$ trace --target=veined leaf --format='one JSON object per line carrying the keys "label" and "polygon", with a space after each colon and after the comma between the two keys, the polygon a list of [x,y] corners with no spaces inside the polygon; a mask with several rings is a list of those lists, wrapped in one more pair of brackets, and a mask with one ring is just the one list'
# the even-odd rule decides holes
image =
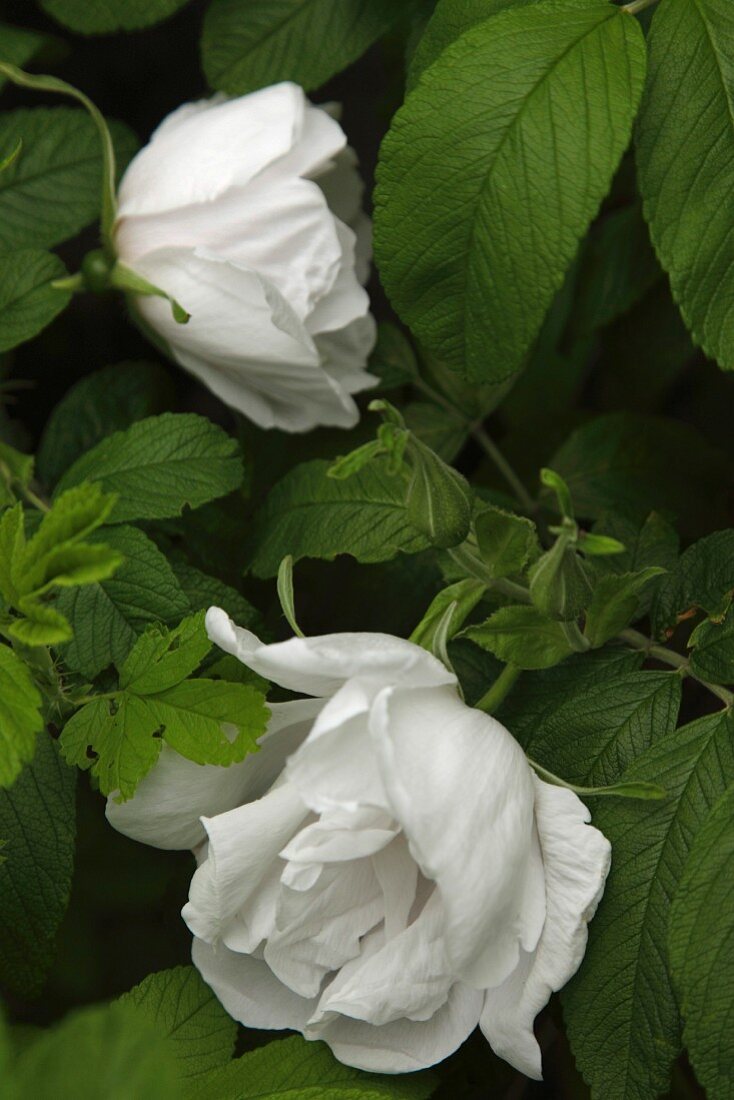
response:
{"label": "veined leaf", "polygon": [[660,636],[676,624],[678,618],[687,618],[696,609],[701,608],[712,618],[719,621],[724,617],[734,592],[734,530],[727,529],[713,533],[695,543],[685,551],[674,568],[661,585],[656,596],[652,616],[655,633]]}
{"label": "veined leaf", "polygon": [[168,18],[186,4],[189,0],[114,0],[113,4],[105,0],[41,0],[41,5],[46,12],[70,29],[83,34],[100,34],[141,29]]}
{"label": "veined leaf", "polygon": [[561,623],[546,617],[533,606],[519,605],[500,608],[486,622],[468,628],[463,635],[505,662],[526,670],[544,669],[556,664],[570,655],[572,650],[567,640]]}
{"label": "veined leaf", "polygon": [[34,756],[37,735],[43,727],[41,712],[42,700],[27,667],[17,654],[6,645],[0,643],[0,787],[9,787],[16,779],[23,765],[30,763]]}
{"label": "veined leaf", "polygon": [[0,256],[0,352],[8,350],[34,337],[54,319],[69,303],[71,294],[52,285],[54,281],[64,277],[67,273],[63,263],[54,255],[40,250],[23,249]]}
{"label": "veined leaf", "polygon": [[612,5],[574,0],[546,0],[503,11],[466,31],[429,67],[395,118],[382,148],[376,196],[376,253],[382,277],[394,306],[420,339],[446,363],[476,381],[501,381],[519,370],[586,230],[604,195],[629,139],[645,72],[645,44],[638,23]]}

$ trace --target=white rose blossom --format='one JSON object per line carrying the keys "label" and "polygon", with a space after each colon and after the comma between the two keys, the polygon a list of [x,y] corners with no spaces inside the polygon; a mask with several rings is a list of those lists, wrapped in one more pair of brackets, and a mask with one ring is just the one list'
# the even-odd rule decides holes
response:
{"label": "white rose blossom", "polygon": [[395,1073],[417,1070],[445,1059],[479,1025],[495,1052],[531,1078],[541,1077],[541,1054],[532,1030],[536,1014],[576,971],[585,953],[588,923],[600,899],[610,864],[610,846],[575,793],[536,778],[517,742],[499,722],[461,701],[455,677],[432,655],[408,641],[381,634],[337,634],[266,645],[215,608],[206,616],[210,638],[261,676],[310,698],[272,705],[272,718],[259,753],[228,769],[197,766],[164,747],[159,762],[128,803],[108,802],[110,823],[135,839],[166,848],[193,847],[199,860],[183,916],[194,936],[193,961],[230,1014],[248,1027],[298,1030],[307,1038],[324,1040],[342,1062],[372,1071]]}
{"label": "white rose blossom", "polygon": [[187,325],[177,324],[165,299],[139,296],[135,305],[145,324],[166,344],[173,357],[225,402],[261,426],[295,432],[321,425],[352,427],[359,415],[352,396],[377,381],[363,369],[374,342],[375,329],[364,287],[369,267],[369,221],[361,210],[362,189],[354,155],[339,124],[326,110],[310,105],[298,85],[282,83],[236,99],[218,98],[184,105],[167,117],[129,166],[121,182],[114,238],[119,262],[179,302],[191,316]]}

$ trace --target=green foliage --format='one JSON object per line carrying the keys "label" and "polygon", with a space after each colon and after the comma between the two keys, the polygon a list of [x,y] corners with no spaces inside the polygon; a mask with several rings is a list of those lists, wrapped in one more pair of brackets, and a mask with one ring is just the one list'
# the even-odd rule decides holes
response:
{"label": "green foliage", "polygon": [[734,368],[732,344],[734,337],[734,277],[730,262],[730,222],[726,208],[734,183],[734,62],[731,51],[734,15],[728,0],[665,0],[655,13],[649,37],[650,75],[638,125],[637,154],[645,212],[660,261],[670,276],[673,293],[696,341],[726,369]]}
{"label": "green foliage", "polygon": [[376,252],[381,274],[395,307],[422,340],[447,363],[476,381],[501,381],[520,369],[592,217],[596,212],[630,136],[645,69],[644,43],[638,24],[610,5],[574,0],[544,0],[540,3],[504,11],[464,32],[425,73],[396,116],[382,149],[376,204]]}
{"label": "green foliage", "polygon": [[594,588],[592,597],[588,605],[584,632],[593,647],[601,646],[616,635],[639,616],[640,595],[650,586],[653,581],[665,572],[661,567],[650,566],[645,569],[634,573],[618,574],[610,574],[600,578]]}
{"label": "green foliage", "polygon": [[444,645],[460,630],[465,620],[482,598],[486,590],[485,583],[468,577],[444,589],[434,598],[421,621],[409,637],[411,641],[438,655],[437,641]]}
{"label": "green foliage", "polygon": [[672,1062],[682,1047],[676,1002],[667,968],[666,949],[670,904],[689,854],[692,838],[734,776],[734,755],[730,714],[725,711],[702,718],[667,735],[638,757],[624,774],[624,779],[657,782],[668,792],[664,802],[603,804],[595,811],[594,822],[612,841],[614,858],[604,897],[590,928],[589,944],[583,966],[564,994],[564,1013],[578,1066],[595,1094],[613,1100],[645,1100],[666,1090]]}
{"label": "green foliage", "polygon": [[[4,23],[0,23],[0,60],[7,61],[22,68],[33,59],[43,48],[47,41],[44,36],[29,30]],[[0,76],[0,89],[5,85],[5,79]]]}
{"label": "green foliage", "polygon": [[205,418],[197,415],[166,413],[136,422],[128,429],[105,437],[94,447],[81,456],[63,475],[56,489],[56,494],[90,479],[118,497],[110,519],[117,523],[139,520],[162,519],[180,515],[186,506],[193,508],[227,494],[240,486],[244,477],[242,462],[236,442],[221,429]]}
{"label": "green foliage", "polygon": [[407,454],[412,465],[412,473],[405,498],[406,513],[409,523],[426,537],[431,545],[441,548],[448,548],[462,543],[469,533],[473,506],[473,498],[469,485],[459,472],[447,464],[433,451],[411,435],[407,449]]}
{"label": "green foliage", "polygon": [[138,1013],[144,1017],[155,1034],[166,1037],[170,1051],[174,1054],[182,1077],[189,1085],[231,1059],[238,1026],[227,1014],[194,968],[180,966],[173,969],[151,974],[138,985],[120,998],[118,1003],[134,1006]]}
{"label": "green foliage", "polygon": [[418,377],[418,363],[414,352],[408,339],[396,325],[389,322],[384,322],[378,325],[377,341],[369,363],[369,371],[379,377],[381,390],[391,390],[410,383]]}
{"label": "green foliage", "polygon": [[[370,0],[369,5],[356,0],[250,0],[245,6],[238,0],[213,0],[205,17],[202,45],[203,64],[206,75],[213,87],[231,94],[241,94],[284,80],[291,80],[309,89],[316,88],[363,53],[400,15],[400,4],[393,0]],[[400,0],[407,10],[409,0]],[[329,28],[328,36],[323,33],[326,24]]]}
{"label": "green foliage", "polygon": [[708,619],[698,625],[691,635],[688,644],[692,651],[690,657],[690,666],[695,675],[718,684],[726,684],[734,682],[734,617],[729,607],[725,617],[721,622]]}
{"label": "green foliage", "polygon": [[727,513],[726,497],[730,483],[728,463],[723,453],[717,451],[694,429],[679,421],[633,413],[615,413],[595,418],[571,434],[550,463],[567,481],[579,515],[595,520],[607,512],[618,512],[629,518],[641,520],[653,510],[670,512],[685,532],[693,532],[717,522],[719,516]]}
{"label": "green foliage", "polygon": [[363,563],[391,560],[398,552],[415,553],[428,547],[428,539],[410,523],[405,502],[405,484],[400,476],[389,474],[384,461],[379,459],[344,481],[327,477],[329,462],[317,460],[295,467],[270,493],[264,506],[256,517],[251,540],[252,568],[257,577],[275,576],[282,559],[290,552],[295,562],[304,557],[332,559],[339,554],[351,554]]}
{"label": "green foliage", "polygon": [[53,486],[69,466],[109,434],[127,428],[134,422],[162,411],[171,390],[169,375],[156,363],[127,362],[110,366],[86,376],[73,385],[54,409],[45,426],[37,454],[39,476],[47,486]]}
{"label": "green foliage", "polygon": [[529,574],[530,584],[529,591],[532,602],[543,615],[561,622],[575,620],[590,603],[592,591],[591,580],[586,566],[574,549],[575,539],[571,531],[564,528],[550,549],[543,554],[532,567]]}
{"label": "green foliage", "polygon": [[66,271],[63,264],[56,256],[40,250],[22,249],[0,256],[0,351],[6,351],[30,339],[44,328],[67,306],[71,297],[70,292],[53,287],[53,281],[65,277]]}
{"label": "green foliage", "polygon": [[729,1024],[734,986],[734,957],[731,946],[734,933],[731,888],[734,877],[734,787],[729,787],[716,804],[696,835],[673,900],[668,941],[671,968],[684,1022],[683,1038],[699,1080],[712,1098],[731,1098],[734,1094],[734,1048]]}
{"label": "green foliage", "polygon": [[0,644],[0,787],[9,787],[17,778],[23,766],[32,760],[35,752],[37,735],[43,726],[40,710],[42,699],[25,664],[15,652],[4,644]]}
{"label": "green foliage", "polygon": [[653,623],[656,634],[662,635],[671,628],[681,619],[688,618],[696,609],[701,608],[714,620],[722,620],[731,601],[731,595],[734,590],[734,530],[724,530],[715,532],[691,546],[683,554],[658,591],[652,614]]}
{"label": "green foliage", "polygon": [[499,578],[521,573],[536,559],[539,553],[539,546],[537,534],[534,524],[526,518],[490,506],[480,511],[475,520],[476,535],[480,554],[492,577]]}
{"label": "green foliage", "polygon": [[[99,214],[102,174],[102,160],[98,133],[90,117],[84,111],[64,107],[21,109],[0,114],[0,158],[22,142],[21,155],[0,174],[0,247],[5,252],[14,249],[51,247],[74,235],[92,221]],[[119,124],[113,124],[111,130],[121,169],[135,152],[136,143],[131,131]]]}
{"label": "green foliage", "polygon": [[464,635],[492,653],[502,661],[523,669],[541,669],[550,667],[570,655],[572,651],[562,624],[545,616],[535,607],[524,605],[502,607],[482,624],[468,628]]}
{"label": "green foliage", "polygon": [[98,1100],[102,1095],[108,1100],[128,1100],[132,1095],[138,1100],[177,1100],[180,1096],[180,1085],[176,1065],[165,1039],[152,1031],[147,1020],[131,1004],[115,1004],[84,1009],[66,1018],[58,1027],[44,1033],[21,1053],[4,1081],[5,1096],[10,1100],[22,1100],[31,1096],[40,1100]]}
{"label": "green foliage", "polygon": [[[173,632],[161,627],[151,627],[138,639],[119,670],[119,689],[86,702],[68,721],[61,736],[61,749],[68,762],[93,771],[104,794],[116,792],[122,801],[132,796],[138,783],[155,764],[164,741],[187,758],[201,764],[230,765],[256,749],[256,738],[265,730],[269,714],[261,694],[251,686],[201,678],[188,679],[212,647],[203,628],[203,612],[186,619]],[[229,737],[227,727],[233,727],[237,736]]]}
{"label": "green foliage", "polygon": [[[0,835],[5,839],[4,860],[0,867],[0,986],[19,997],[33,997],[39,994],[54,957],[56,935],[69,899],[74,861],[76,774],[62,762],[56,745],[46,735],[36,740],[34,732],[30,759],[11,788],[0,792]],[[28,700],[33,697],[21,680],[25,673],[21,666],[15,681]],[[5,702],[7,686],[4,682],[0,694],[0,712]],[[0,662],[6,649],[0,649]]]}
{"label": "green foliage", "polygon": [[110,665],[122,663],[139,635],[150,625],[157,622],[174,623],[195,608],[166,558],[143,532],[121,524],[114,528],[107,528],[89,540],[94,543],[99,542],[123,556],[122,564],[110,578],[91,585],[62,592],[56,604],[72,626],[74,636],[63,651],[64,660],[69,668],[91,679]]}
{"label": "green foliage", "polygon": [[42,8],[66,27],[83,34],[101,34],[124,30],[136,30],[166,19],[186,4],[189,0],[116,0],[111,4],[105,0],[41,0]]}
{"label": "green foliage", "polygon": [[401,1077],[388,1077],[366,1074],[337,1062],[323,1043],[308,1042],[297,1036],[271,1043],[247,1054],[198,1082],[190,1094],[190,1100],[254,1100],[261,1097],[288,1100],[426,1100],[435,1088],[436,1080],[430,1073],[413,1074]]}

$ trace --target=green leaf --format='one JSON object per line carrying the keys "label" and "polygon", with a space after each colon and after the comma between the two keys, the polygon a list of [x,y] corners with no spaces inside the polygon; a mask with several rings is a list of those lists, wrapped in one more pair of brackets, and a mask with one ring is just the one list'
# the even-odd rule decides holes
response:
{"label": "green leaf", "polygon": [[177,684],[197,669],[212,646],[204,627],[204,611],[184,619],[173,631],[157,625],[149,627],[137,641],[120,670],[120,687],[142,696],[165,690]]}
{"label": "green leaf", "polygon": [[203,68],[210,83],[216,89],[238,95],[284,80],[294,81],[308,90],[316,88],[359,57],[398,17],[401,5],[393,0],[371,0],[367,5],[359,0],[249,0],[245,6],[238,0],[213,0],[205,16],[202,43]]}
{"label": "green leaf", "polygon": [[595,520],[610,510],[641,521],[654,509],[671,512],[686,532],[712,528],[721,515],[728,516],[727,498],[731,482],[728,459],[711,447],[698,431],[683,422],[637,413],[613,413],[595,418],[571,434],[550,462],[568,483],[578,514]]}
{"label": "green leaf", "polygon": [[66,617],[54,607],[29,597],[22,597],[18,600],[19,610],[23,612],[23,617],[14,619],[8,628],[8,634],[14,640],[26,646],[55,646],[68,641],[72,636],[72,629]]}
{"label": "green leaf", "polygon": [[[261,615],[244,596],[234,588],[188,564],[174,559],[170,561],[170,565],[181,588],[188,600],[192,611],[206,610],[213,605],[221,607],[240,625],[255,629],[260,625]],[[175,617],[180,618],[183,613],[179,611]]]}
{"label": "green leaf", "polygon": [[688,644],[691,649],[690,664],[693,673],[707,681],[719,684],[726,684],[734,682],[734,616],[730,607],[722,622],[704,620],[691,634]]}
{"label": "green leaf", "polygon": [[23,249],[0,256],[0,352],[8,350],[31,339],[49,324],[68,304],[71,299],[70,291],[57,289],[52,285],[55,280],[65,277],[67,273],[63,263],[53,254],[39,250]]}
{"label": "green leaf", "polygon": [[[50,40],[46,37],[29,30],[4,23],[0,23],[0,59],[11,63],[19,67],[23,67],[37,55]],[[5,85],[5,79],[0,76],[0,89]]]}
{"label": "green leaf", "polygon": [[411,435],[407,450],[412,466],[412,473],[405,498],[407,518],[414,528],[424,534],[431,545],[444,549],[458,545],[465,540],[470,530],[473,507],[473,498],[471,490],[465,478],[415,437]]}
{"label": "green leaf", "polygon": [[529,590],[532,601],[536,608],[550,618],[567,622],[575,619],[589,605],[592,595],[592,589],[588,568],[573,548],[568,530],[564,529],[552,547],[535,562],[529,573],[530,585]]}
{"label": "green leaf", "polygon": [[324,1043],[303,1040],[300,1035],[276,1041],[244,1055],[227,1066],[198,1081],[187,1100],[257,1100],[261,1098],[291,1100],[426,1100],[435,1088],[437,1081],[430,1073],[418,1073],[398,1077],[373,1075],[339,1064]]}
{"label": "green leaf", "polygon": [[734,185],[734,65],[730,46],[734,29],[734,12],[727,0],[667,0],[655,10],[649,37],[650,73],[637,130],[637,160],[644,207],[660,262],[669,274],[673,294],[693,335],[707,354],[728,369],[734,368],[734,275],[730,262],[730,220],[727,207]]}
{"label": "green leaf", "polygon": [[130,1004],[116,1004],[83,1009],[67,1017],[60,1025],[42,1034],[19,1055],[7,1085],[8,1100],[23,1100],[28,1097],[41,1100],[131,1100],[180,1100],[181,1086],[178,1071],[168,1043],[152,1031],[147,1020]]}
{"label": "green leaf", "polygon": [[734,787],[728,788],[696,835],[673,900],[668,941],[671,969],[684,1020],[683,1038],[697,1077],[709,1096],[721,1100],[734,1096],[734,1047],[729,1019],[734,995],[734,911],[731,905],[731,888],[734,881]]}
{"label": "green leaf", "polygon": [[[434,598],[421,621],[411,634],[410,640],[431,652],[435,652],[435,644],[438,630],[445,631],[444,643],[452,638],[461,628],[465,620],[482,598],[486,590],[486,585],[478,580],[468,578],[457,582],[444,589]],[[449,612],[452,608],[447,623],[445,617]]]}
{"label": "green leaf", "polygon": [[480,646],[488,650],[505,663],[512,664],[521,669],[540,669],[547,668],[565,659],[572,652],[561,623],[547,618],[532,606],[519,605],[501,608],[485,622],[465,630],[464,635]]}
{"label": "green leaf", "polygon": [[[658,513],[651,512],[642,525],[619,515],[605,515],[594,527],[594,534],[603,534],[616,539],[625,546],[624,551],[594,564],[597,570],[615,574],[637,572],[655,565],[669,572],[676,568],[679,550],[679,538],[674,528]],[[649,611],[654,591],[650,589],[640,596],[640,607],[645,612]]]}
{"label": "green leaf", "polygon": [[28,764],[33,758],[36,746],[36,736],[43,727],[41,712],[42,698],[27,667],[17,654],[5,644],[0,644],[0,787],[8,787],[15,781],[24,764]]}
{"label": "green leaf", "polygon": [[15,574],[17,563],[25,550],[25,535],[23,505],[18,502],[14,507],[6,509],[0,516],[0,594],[7,605],[13,606],[19,597]]}
{"label": "green leaf", "polygon": [[327,478],[328,461],[316,460],[296,466],[271,491],[264,506],[256,517],[251,539],[252,569],[260,577],[276,576],[282,558],[291,553],[295,562],[304,557],[313,557],[331,560],[339,554],[350,554],[362,562],[388,561],[400,552],[413,553],[426,549],[429,544],[427,538],[410,524],[405,503],[405,483],[402,477],[388,475],[383,460],[377,460],[345,481]]}
{"label": "green leaf", "polygon": [[649,747],[675,731],[681,700],[682,679],[675,671],[637,671],[610,680],[589,682],[572,690],[570,698],[557,698],[555,707],[529,735],[524,745],[528,754],[573,783],[600,786],[618,782],[628,767]]}
{"label": "green leaf", "polygon": [[658,590],[653,609],[652,618],[655,635],[661,636],[671,629],[680,619],[689,618],[696,609],[701,608],[713,619],[720,620],[724,617],[734,591],[734,530],[721,530],[701,539],[686,550]]}
{"label": "green leaf", "polygon": [[448,365],[477,381],[500,381],[513,375],[522,365],[628,143],[645,73],[645,43],[638,22],[611,5],[575,0],[546,0],[501,12],[464,32],[429,68],[394,119],[382,148],[376,196],[376,254],[382,278],[394,306],[420,339]]}
{"label": "green leaf", "polygon": [[[19,140],[23,142],[22,154],[0,174],[0,252],[21,248],[44,248],[51,247],[74,235],[99,216],[102,173],[102,157],[98,133],[92,120],[84,111],[64,107],[22,109],[4,113],[0,118],[0,158],[16,147]],[[111,129],[118,157],[118,166],[121,171],[136,149],[136,141],[130,130],[118,123],[112,123]]]}
{"label": "green leaf", "polygon": [[475,522],[477,540],[481,556],[492,577],[499,578],[522,573],[530,563],[536,559],[539,553],[539,544],[535,525],[528,519],[504,511],[498,508],[490,506],[478,513]]}
{"label": "green leaf", "polygon": [[131,527],[120,526],[101,531],[89,540],[94,543],[98,541],[121,554],[125,560],[109,580],[81,588],[62,591],[57,601],[57,607],[68,619],[74,629],[74,639],[64,648],[63,657],[67,667],[91,679],[113,663],[121,666],[138,636],[153,622],[176,622],[189,612],[190,604],[166,558],[143,532]]}
{"label": "green leaf", "polygon": [[413,382],[418,376],[418,366],[415,354],[409,341],[398,326],[389,322],[381,322],[378,326],[377,342],[369,361],[368,370],[379,378],[380,382],[379,390],[390,390]]}
{"label": "green leaf", "polygon": [[611,840],[614,856],[604,896],[590,928],[589,942],[583,965],[564,993],[564,1014],[576,1062],[594,1095],[610,1100],[646,1100],[667,1090],[671,1063],[681,1050],[680,1021],[667,967],[666,948],[670,905],[696,833],[734,775],[734,743],[729,713],[719,711],[668,734],[640,756],[624,774],[623,780],[651,781],[665,788],[668,797],[660,803],[617,801],[598,805],[593,823]]}
{"label": "green leaf", "polygon": [[13,567],[13,578],[21,595],[45,592],[52,585],[68,586],[82,583],[105,578],[120,562],[120,556],[107,547],[85,545],[82,541],[109,519],[115,503],[114,496],[103,492],[100,485],[85,483],[61,493],[54,502],[53,507],[44,516],[36,532],[28,542],[22,555]]}
{"label": "green leaf", "polygon": [[648,588],[654,580],[664,574],[665,570],[656,566],[652,566],[634,573],[610,574],[599,579],[594,586],[593,594],[587,610],[584,632],[593,647],[599,647],[612,638],[643,613],[640,608],[639,596]]}
{"label": "green leaf", "polygon": [[[37,997],[53,959],[56,934],[69,900],[74,858],[76,773],[64,764],[53,741],[47,737],[33,737],[35,754],[9,790],[0,791],[0,834],[5,840],[4,861],[0,867],[0,982],[5,990],[25,999]],[[5,699],[5,689],[3,684],[0,698]]]}
{"label": "green leaf", "polygon": [[181,1075],[189,1081],[198,1078],[230,1060],[236,1039],[237,1025],[228,1015],[195,969],[190,966],[179,966],[172,969],[151,974],[118,1000],[122,1003],[134,1005],[137,1012],[145,1017],[155,1034],[165,1036],[180,1068]]}
{"label": "green leaf", "polygon": [[54,409],[46,423],[37,454],[39,476],[47,486],[52,487],[72,463],[102,439],[114,432],[128,427],[136,421],[162,411],[169,398],[171,389],[170,378],[163,368],[154,363],[126,362],[104,368],[83,378],[70,388]]}
{"label": "green leaf", "polygon": [[87,704],[75,713],[67,723],[61,735],[61,750],[67,762],[83,769],[90,769],[98,779],[101,792],[106,796],[117,791],[122,800],[132,797],[139,782],[155,765],[163,743],[159,721],[151,720],[146,701],[130,694],[114,699],[101,699]]}
{"label": "green leaf", "polygon": [[466,419],[462,416],[454,416],[441,406],[426,401],[410,402],[403,409],[406,425],[417,438],[447,463],[451,463],[461,451],[469,436],[469,430]]}
{"label": "green leaf", "polygon": [[48,14],[73,31],[84,34],[101,34],[141,29],[166,19],[183,7],[189,0],[116,0],[111,4],[106,0],[41,0],[41,6]]}
{"label": "green leaf", "polygon": [[76,461],[61,478],[55,494],[87,480],[99,483],[106,491],[117,493],[118,499],[111,516],[112,522],[167,518],[180,515],[186,506],[193,508],[229,493],[243,484],[243,469],[237,443],[220,428],[199,415],[165,413],[136,422],[129,429],[109,435]]}

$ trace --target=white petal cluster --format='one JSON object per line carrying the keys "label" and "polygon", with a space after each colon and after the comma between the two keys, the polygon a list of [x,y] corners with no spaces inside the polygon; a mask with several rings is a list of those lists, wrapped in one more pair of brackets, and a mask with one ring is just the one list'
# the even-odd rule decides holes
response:
{"label": "white petal cluster", "polygon": [[352,396],[376,381],[364,369],[376,335],[364,284],[369,264],[369,221],[361,211],[362,186],[356,168],[356,159],[338,122],[325,110],[311,105],[298,85],[282,83],[236,99],[219,98],[184,105],[166,118],[127,169],[120,187],[115,243],[120,262],[179,302],[192,317],[186,325],[177,324],[165,299],[142,296],[135,302],[142,320],[177,360],[225,402],[261,426],[299,432],[321,425],[353,427],[359,416]]}
{"label": "white petal cluster", "polygon": [[342,1062],[373,1071],[399,1073],[433,1065],[454,1051],[478,1024],[496,1052],[528,1076],[541,1077],[541,1055],[532,1031],[535,1015],[575,972],[584,956],[588,923],[602,894],[610,860],[610,847],[575,794],[537,779],[515,739],[496,720],[462,703],[454,675],[426,651],[402,639],[380,634],[339,634],[266,645],[213,608],[206,620],[211,638],[260,675],[307,698],[272,706],[273,716],[259,754],[228,769],[195,766],[164,747],[159,763],[129,803],[107,805],[111,824],[136,839],[164,847],[193,847],[200,861],[183,914],[194,936],[193,961],[232,1016],[253,1028],[294,1029],[327,1043]]}

